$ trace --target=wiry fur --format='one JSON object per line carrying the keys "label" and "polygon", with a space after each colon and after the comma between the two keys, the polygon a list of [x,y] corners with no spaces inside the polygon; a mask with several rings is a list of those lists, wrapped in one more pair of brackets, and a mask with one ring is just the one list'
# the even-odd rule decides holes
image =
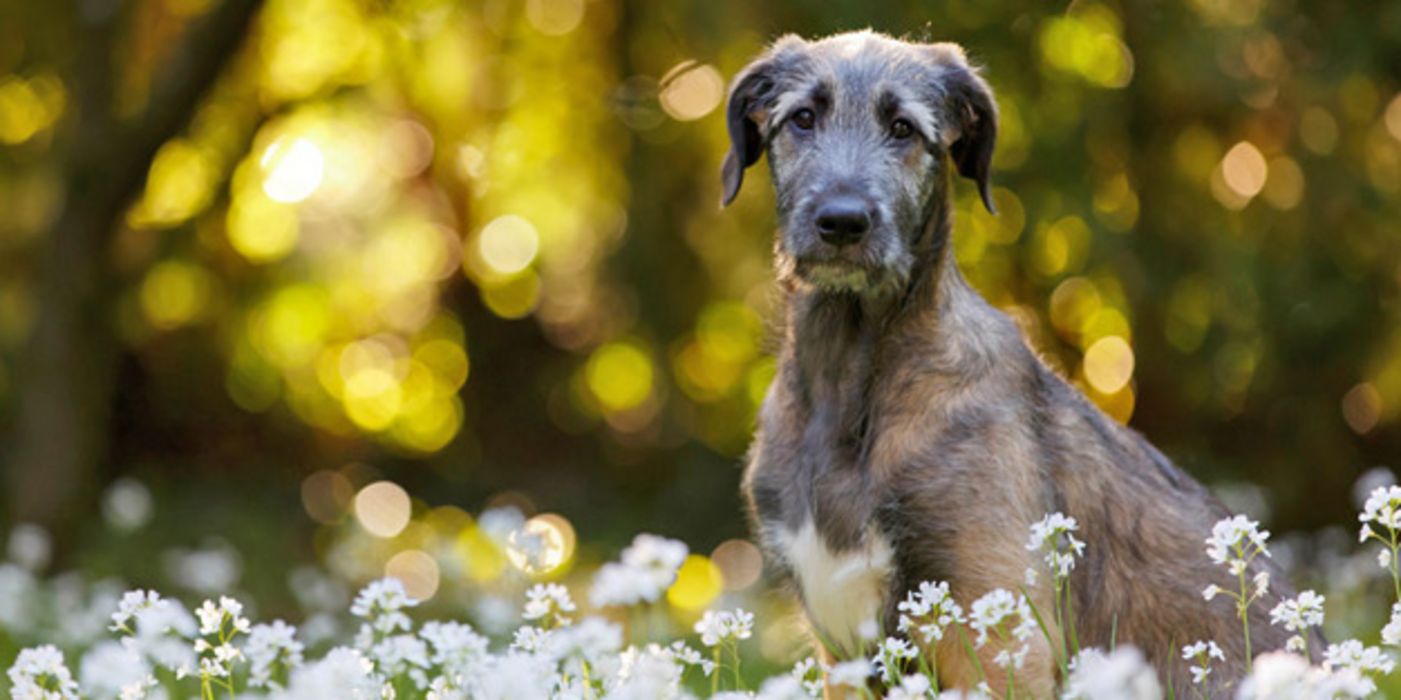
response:
{"label": "wiry fur", "polygon": [[[776,265],[786,301],[778,372],[761,410],[743,486],[758,535],[789,575],[797,574],[783,544],[812,522],[831,553],[856,552],[878,537],[894,551],[880,621],[887,633],[896,630],[896,603],[922,580],[947,581],[964,607],[993,588],[1022,589],[1025,570],[1041,563],[1025,546],[1029,525],[1053,510],[1074,516],[1089,547],[1071,577],[1076,626],[1082,646],[1137,645],[1182,696],[1191,683],[1187,663],[1178,659],[1182,644],[1215,639],[1228,657],[1210,676],[1217,695],[1243,675],[1244,639],[1232,600],[1201,596],[1208,583],[1234,589],[1236,581],[1206,557],[1204,541],[1226,510],[1137,433],[1107,417],[1038,359],[1009,318],[982,299],[961,277],[950,248],[949,165],[977,181],[985,201],[996,114],[990,91],[955,46],[910,44],[866,31],[809,42],[785,36],[734,80],[728,111],[734,147],[723,170],[726,202],[736,194],[745,168],[767,152],[776,188],[781,229],[775,247]],[[813,207],[835,191],[869,198],[875,224],[861,244],[834,250],[814,235]],[[1252,568],[1273,573],[1273,590],[1250,609],[1254,653],[1283,647],[1286,635],[1268,624],[1268,612],[1289,588],[1263,556]],[[977,678],[955,634],[934,650],[943,686],[972,686]],[[1038,639],[1016,685],[1044,697],[1056,679],[1050,647]],[[920,131],[915,143],[902,145],[887,138],[891,114],[905,115]],[[804,134],[784,121],[804,107],[818,110],[818,127]],[[1029,594],[1042,611],[1051,610],[1048,576]],[[992,643],[979,654],[986,669],[998,647]],[[825,601],[803,601],[811,612]]]}

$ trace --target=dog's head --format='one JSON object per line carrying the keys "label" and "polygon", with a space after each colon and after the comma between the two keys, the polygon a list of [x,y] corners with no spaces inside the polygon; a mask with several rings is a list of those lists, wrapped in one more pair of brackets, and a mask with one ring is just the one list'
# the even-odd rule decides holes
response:
{"label": "dog's head", "polygon": [[944,193],[948,163],[977,183],[984,204],[992,210],[988,178],[996,131],[996,108],[989,88],[968,63],[961,48],[949,43],[913,44],[865,30],[809,42],[793,36],[781,38],[734,79],[726,109],[731,148],[722,169],[723,204],[731,202],[740,189],[745,169],[767,151],[776,193],[781,234],[776,246],[780,269],[819,289],[866,292],[904,282],[915,262],[914,244]]}

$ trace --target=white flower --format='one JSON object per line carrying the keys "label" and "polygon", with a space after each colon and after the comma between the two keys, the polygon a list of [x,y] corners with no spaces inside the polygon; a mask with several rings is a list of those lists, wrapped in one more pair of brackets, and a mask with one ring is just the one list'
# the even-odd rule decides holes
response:
{"label": "white flower", "polygon": [[82,658],[78,666],[78,676],[83,693],[89,697],[107,699],[120,697],[127,688],[135,689],[144,687],[146,681],[151,675],[151,667],[141,656],[117,641],[103,640],[92,647]]}
{"label": "white flower", "polygon": [[1236,700],[1309,700],[1345,698],[1363,698],[1375,691],[1372,681],[1351,670],[1341,669],[1331,673],[1320,668],[1310,667],[1309,662],[1301,656],[1284,652],[1271,652],[1255,657],[1251,674],[1242,680]]}
{"label": "white flower", "polygon": [[1202,596],[1205,600],[1210,601],[1223,592],[1221,588],[1215,584],[1211,584],[1203,590]]}
{"label": "white flower", "polygon": [[547,622],[554,624],[569,624],[567,614],[575,611],[576,607],[565,586],[555,583],[533,585],[526,593],[527,599],[523,613],[524,620],[539,620],[543,618],[551,618]]}
{"label": "white flower", "polygon": [[367,620],[367,625],[363,626],[357,640],[357,646],[364,649],[373,644],[373,637],[387,635],[400,631],[408,631],[411,627],[411,620],[402,610],[418,605],[417,601],[409,597],[400,580],[390,577],[385,577],[371,582],[360,591],[351,605],[350,611],[355,616]]}
{"label": "white flower", "polygon": [[873,667],[868,659],[856,659],[837,663],[829,670],[827,678],[829,683],[836,686],[845,686],[853,688],[863,688],[873,673]]}
{"label": "white flower", "polygon": [[[801,682],[787,675],[771,677],[763,682],[754,700],[810,700],[811,696]],[[887,695],[887,700],[894,697],[894,695]]]}
{"label": "white flower", "polygon": [[532,655],[517,653],[491,656],[480,672],[475,675],[469,695],[473,700],[544,700],[551,697],[551,689],[555,682],[555,675],[551,666],[544,660]]}
{"label": "white flower", "polygon": [[1272,624],[1279,625],[1292,632],[1301,632],[1311,627],[1320,627],[1324,620],[1323,606],[1326,599],[1312,590],[1305,590],[1294,598],[1281,601],[1270,613]]}
{"label": "white flower", "polygon": [[688,646],[682,641],[678,640],[673,642],[667,650],[675,661],[688,666],[699,668],[705,676],[709,677],[715,669],[715,663],[711,660],[704,657],[700,651]]}
{"label": "white flower", "polygon": [[328,652],[320,661],[305,665],[293,671],[287,689],[270,696],[279,700],[381,700],[384,692],[384,682],[372,675],[373,664],[357,650],[341,647],[337,647]]}
{"label": "white flower", "polygon": [[1213,658],[1224,661],[1225,659],[1224,654],[1217,644],[1213,641],[1196,641],[1198,642],[1184,646],[1182,652],[1182,658],[1185,660],[1191,660],[1196,658],[1203,657],[1208,659]]}
{"label": "white flower", "polygon": [[823,693],[823,675],[826,669],[813,658],[809,657],[796,662],[789,675],[800,682],[809,695],[813,697],[821,697]]}
{"label": "white flower", "polygon": [[1270,555],[1266,544],[1270,532],[1258,530],[1258,523],[1242,515],[1237,515],[1217,522],[1213,527],[1212,534],[1206,541],[1208,554],[1214,563],[1227,565],[1235,575],[1257,554]]}
{"label": "white flower", "polygon": [[664,649],[654,644],[642,650],[631,646],[618,656],[619,666],[610,690],[605,696],[605,700],[650,700],[678,698],[683,667],[678,663],[681,659],[671,650]]}
{"label": "white flower", "polygon": [[259,624],[251,628],[244,649],[250,663],[250,684],[256,687],[281,686],[272,676],[282,671],[288,672],[300,666],[303,660],[304,645],[296,639],[296,628],[280,620],[276,620],[270,624]]}
{"label": "white flower", "polygon": [[1359,521],[1365,524],[1361,538],[1364,542],[1371,532],[1366,524],[1375,523],[1390,530],[1401,529],[1401,486],[1395,485],[1376,487],[1370,494],[1364,505],[1363,510],[1358,517]]}
{"label": "white flower", "polygon": [[1381,632],[1382,642],[1387,645],[1392,646],[1401,646],[1401,601],[1393,604],[1388,622]]}
{"label": "white flower", "polygon": [[675,580],[678,571],[690,551],[682,542],[644,533],[637,536],[631,545],[623,550],[620,562],[604,564],[595,575],[589,601],[596,607],[604,607],[613,605],[628,606],[644,602],[655,602]]}
{"label": "white flower", "polygon": [[581,660],[595,666],[605,657],[616,653],[622,648],[623,634],[621,626],[599,617],[584,617],[579,623],[557,630],[551,639],[550,650],[552,658]]}
{"label": "white flower", "polygon": [[427,645],[422,639],[410,634],[397,634],[385,637],[374,644],[367,655],[373,664],[377,674],[387,679],[403,675],[409,677],[420,690],[428,685],[428,678],[425,671],[430,665]]}
{"label": "white flower", "polygon": [[510,649],[516,651],[520,651],[528,653],[537,653],[545,650],[548,642],[554,631],[527,625],[519,628],[515,631]]}
{"label": "white flower", "polygon": [[677,572],[684,562],[689,552],[688,547],[682,542],[644,533],[636,536],[630,546],[624,549],[621,555],[622,563],[638,571],[645,572],[653,581],[659,589],[664,590],[673,583]]}
{"label": "white flower", "polygon": [[1225,661],[1225,655],[1214,641],[1198,641],[1194,643],[1184,646],[1182,650],[1182,659],[1196,662],[1190,669],[1194,684],[1203,685],[1211,671],[1211,659]]}
{"label": "white flower", "polygon": [[903,677],[899,685],[891,688],[884,698],[887,700],[920,700],[927,698],[932,686],[928,677],[919,673],[913,673]]}
{"label": "white flower", "polygon": [[875,664],[887,684],[894,683],[905,661],[914,658],[918,655],[918,651],[909,641],[893,637],[887,637],[881,644],[878,650]]}
{"label": "white flower", "polygon": [[62,653],[51,644],[21,650],[7,674],[12,686],[11,695],[14,700],[77,700],[79,688],[65,664]]}
{"label": "white flower", "polygon": [[144,610],[162,601],[160,594],[153,590],[147,591],[137,589],[125,593],[119,602],[117,610],[111,615],[112,623],[110,630],[116,632],[132,632],[128,623],[139,611]]}
{"label": "white flower", "polygon": [[195,611],[200,623],[199,634],[204,635],[224,635],[226,621],[230,628],[230,634],[245,633],[250,629],[249,619],[241,617],[243,608],[242,604],[236,600],[226,596],[221,596],[217,605],[212,600],[205,600],[201,606]]}
{"label": "white flower", "polygon": [[451,673],[465,676],[487,654],[488,640],[474,631],[469,625],[455,622],[430,621],[423,625],[418,635],[432,647],[431,663]]}
{"label": "white flower", "polygon": [[1330,645],[1324,653],[1323,669],[1330,671],[1341,669],[1351,670],[1364,675],[1391,673],[1394,667],[1394,660],[1385,652],[1377,647],[1367,647],[1354,638]]}
{"label": "white flower", "polygon": [[754,615],[740,608],[733,611],[706,611],[694,627],[694,631],[701,635],[702,644],[711,648],[723,642],[750,638],[752,632]]}
{"label": "white flower", "polygon": [[1141,652],[1132,646],[1121,646],[1108,655],[1096,649],[1087,649],[1081,652],[1072,663],[1072,671],[1066,683],[1065,700],[1156,700],[1163,697],[1156,670],[1148,664]]}
{"label": "white flower", "polygon": [[1045,563],[1058,579],[1065,578],[1075,566],[1076,558],[1083,555],[1085,543],[1077,539],[1073,533],[1079,529],[1076,520],[1061,513],[1056,512],[1047,515],[1041,520],[1031,525],[1029,539],[1026,545],[1027,551],[1043,551],[1045,555]]}
{"label": "white flower", "polygon": [[970,626],[979,633],[977,644],[981,646],[986,643],[989,631],[999,626],[1009,617],[1017,612],[1017,599],[1010,591],[998,588],[989,592],[973,602],[969,614]]}
{"label": "white flower", "polygon": [[908,592],[905,600],[899,603],[897,607],[901,614],[898,621],[898,629],[907,634],[917,630],[925,643],[942,640],[946,629],[950,624],[965,622],[962,608],[952,599],[947,582],[932,582],[926,581],[920,583],[917,590]]}
{"label": "white flower", "polygon": [[158,665],[180,674],[188,673],[196,663],[196,657],[188,642],[188,638],[195,636],[198,628],[195,619],[183,606],[173,599],[161,598],[151,593],[144,598],[145,602],[128,610],[129,616],[120,623],[124,626],[122,642],[127,648]]}

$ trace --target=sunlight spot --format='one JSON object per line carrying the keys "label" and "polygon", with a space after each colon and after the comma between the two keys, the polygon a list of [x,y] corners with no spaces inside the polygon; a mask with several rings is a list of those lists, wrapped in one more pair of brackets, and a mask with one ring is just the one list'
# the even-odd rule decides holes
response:
{"label": "sunlight spot", "polygon": [[439,586],[440,577],[439,566],[434,558],[421,550],[409,549],[395,555],[385,564],[385,575],[400,580],[409,596],[419,601],[425,601],[433,597]]}
{"label": "sunlight spot", "polygon": [[508,275],[517,273],[523,270],[533,262],[539,250],[539,237],[534,226],[527,219],[514,215],[504,215],[493,220],[484,227],[478,237],[478,249],[483,261],[496,272]]}
{"label": "sunlight spot", "polygon": [[1132,376],[1135,360],[1133,350],[1122,337],[1112,335],[1101,338],[1089,347],[1084,356],[1084,373],[1087,380],[1094,389],[1103,394],[1114,394],[1124,387]]}
{"label": "sunlight spot", "polygon": [[571,559],[576,545],[575,531],[569,522],[559,515],[546,513],[531,518],[520,528],[510,534],[507,554],[512,564],[518,569],[533,576],[544,576],[556,571]]}
{"label": "sunlight spot", "polygon": [[653,388],[653,367],[651,359],[639,348],[629,343],[610,343],[599,348],[591,355],[585,369],[588,387],[593,394],[607,410],[623,411],[636,407],[648,398]]}
{"label": "sunlight spot", "polygon": [[356,517],[362,527],[372,535],[383,538],[391,538],[402,532],[409,522],[411,514],[411,502],[406,490],[390,481],[379,481],[366,486],[356,495],[354,503]]}
{"label": "sunlight spot", "polygon": [[716,108],[724,97],[724,79],[714,67],[709,65],[691,65],[687,62],[673,68],[669,76],[663,79],[659,99],[664,110],[675,119],[685,121],[700,119]]}
{"label": "sunlight spot", "polygon": [[531,25],[544,34],[556,36],[566,34],[578,27],[582,20],[585,9],[583,0],[526,0],[526,15]]}
{"label": "sunlight spot", "polygon": [[140,304],[147,319],[156,329],[171,329],[188,323],[199,317],[207,307],[212,287],[211,276],[201,267],[188,263],[176,261],[167,261],[158,264],[148,273],[140,288]]}
{"label": "sunlight spot", "polygon": [[678,571],[676,580],[667,591],[667,599],[673,606],[690,611],[700,610],[710,605],[722,592],[725,582],[721,569],[709,559],[700,555],[693,554],[688,556]]}
{"label": "sunlight spot", "polygon": [[748,540],[732,539],[721,543],[711,554],[711,559],[719,568],[724,580],[724,589],[732,591],[738,591],[749,587],[758,581],[762,572],[763,558],[759,549]]}
{"label": "sunlight spot", "polygon": [[320,148],[313,142],[304,138],[295,138],[289,145],[286,139],[282,139],[269,146],[260,159],[260,164],[266,175],[263,184],[263,189],[269,198],[281,203],[295,203],[307,199],[320,187],[325,173],[325,158]]}
{"label": "sunlight spot", "polygon": [[1351,388],[1344,396],[1341,403],[1343,416],[1349,427],[1356,433],[1360,435],[1370,432],[1378,423],[1381,415],[1383,405],[1382,398],[1375,386],[1367,382],[1363,382]]}
{"label": "sunlight spot", "polygon": [[1253,198],[1264,188],[1268,173],[1268,167],[1264,157],[1257,147],[1247,141],[1241,141],[1231,148],[1221,161],[1221,172],[1224,183],[1236,194],[1245,198]]}
{"label": "sunlight spot", "polygon": [[331,524],[337,522],[350,504],[354,496],[353,484],[343,475],[333,470],[320,470],[306,477],[301,484],[301,495],[305,510],[312,519],[323,524]]}

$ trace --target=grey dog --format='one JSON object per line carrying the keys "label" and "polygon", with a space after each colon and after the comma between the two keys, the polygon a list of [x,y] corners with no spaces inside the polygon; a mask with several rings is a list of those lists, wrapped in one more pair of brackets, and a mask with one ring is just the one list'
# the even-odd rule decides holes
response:
{"label": "grey dog", "polygon": [[[1240,679],[1246,666],[1246,636],[1233,599],[1203,599],[1208,584],[1236,591],[1239,579],[1207,558],[1205,540],[1226,509],[1138,434],[1109,418],[1044,364],[1024,341],[1016,325],[966,284],[954,261],[950,235],[950,172],[972,179],[990,211],[989,174],[997,131],[997,109],[990,89],[957,45],[910,43],[865,30],[812,41],[783,36],[733,80],[725,115],[732,146],[721,171],[724,204],[736,197],[746,168],[767,153],[777,202],[776,270],[785,301],[777,375],[762,405],[743,485],[757,535],[797,591],[815,634],[830,657],[866,654],[880,634],[896,632],[899,601],[922,581],[945,581],[963,607],[995,588],[1025,592],[1046,618],[1053,607],[1050,575],[1028,586],[1025,570],[1041,566],[1040,553],[1027,550],[1028,527],[1052,511],[1076,518],[1087,548],[1069,580],[1073,624],[1083,647],[1135,644],[1181,696],[1193,688],[1182,645],[1213,639],[1226,654],[1207,680],[1217,695]],[[1252,654],[1281,648],[1287,634],[1269,623],[1269,610],[1291,591],[1272,563],[1261,555],[1244,574],[1272,574],[1270,589],[1248,610]],[[1058,681],[1055,630],[1034,636],[1013,681],[1018,692],[1046,698]],[[957,634],[923,645],[944,687],[974,687],[981,677]],[[1007,678],[994,662],[998,652],[1021,646],[995,637],[976,652],[995,692],[1003,692]]]}

